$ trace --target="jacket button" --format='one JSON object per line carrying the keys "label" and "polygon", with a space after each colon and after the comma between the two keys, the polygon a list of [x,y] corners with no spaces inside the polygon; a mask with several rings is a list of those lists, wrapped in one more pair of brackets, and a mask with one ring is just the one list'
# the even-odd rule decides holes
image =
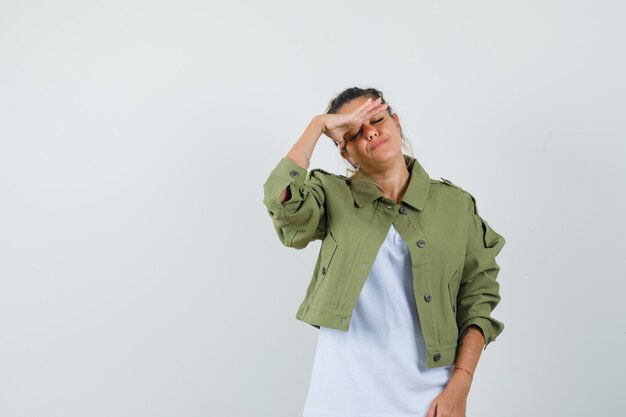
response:
{"label": "jacket button", "polygon": [[322,267],[321,270],[321,274],[324,275],[325,275],[326,271],[326,267]]}
{"label": "jacket button", "polygon": [[402,214],[406,214],[408,210],[406,207],[407,206],[402,206],[401,208],[400,206],[399,212]]}
{"label": "jacket button", "polygon": [[435,361],[439,361],[441,359],[441,355],[440,353],[436,353],[433,357],[434,362]]}
{"label": "jacket button", "polygon": [[426,294],[424,297],[424,299],[426,302],[430,302],[432,300],[432,296],[430,294]]}
{"label": "jacket button", "polygon": [[421,248],[425,247],[426,243],[424,240],[418,240],[417,242],[417,246]]}
{"label": "jacket button", "polygon": [[387,203],[386,208],[391,209],[393,208],[393,206],[389,204],[388,205]]}
{"label": "jacket button", "polygon": [[298,171],[294,170],[291,170],[290,173],[291,177],[295,177],[294,178],[298,176],[299,175]]}

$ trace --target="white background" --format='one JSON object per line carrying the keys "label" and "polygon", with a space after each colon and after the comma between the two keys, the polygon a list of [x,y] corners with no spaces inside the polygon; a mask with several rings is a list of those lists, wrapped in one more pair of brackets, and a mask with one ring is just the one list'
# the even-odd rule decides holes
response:
{"label": "white background", "polygon": [[[624,52],[626,6],[620,1],[320,1],[312,2],[110,1],[1,1],[0,6],[0,415],[4,417],[237,416],[298,417],[306,396],[318,330],[295,319],[317,256],[318,240],[301,252],[281,246],[262,201],[262,184],[279,159],[284,156],[313,116],[323,112],[330,97],[350,86],[379,87],[398,115],[418,158],[432,178],[446,177],[474,194],[481,215],[507,240],[499,261],[502,301],[493,315],[506,324],[503,334],[482,353],[469,399],[467,417],[622,416],[626,357],[625,271],[623,267],[626,201],[626,60]],[[310,165],[345,174],[345,166],[328,138],[321,138]]]}

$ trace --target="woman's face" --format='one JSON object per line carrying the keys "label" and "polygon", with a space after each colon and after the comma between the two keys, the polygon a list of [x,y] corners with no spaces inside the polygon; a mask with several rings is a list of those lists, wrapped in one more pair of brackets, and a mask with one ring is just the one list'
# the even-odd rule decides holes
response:
{"label": "woman's face", "polygon": [[[373,115],[359,127],[349,131],[344,135],[345,147],[340,153],[352,164],[358,163],[365,172],[374,172],[380,169],[381,163],[397,158],[398,153],[402,154],[402,132],[397,114],[390,115],[386,109]],[[338,113],[342,114],[351,112],[364,103],[369,97],[365,96],[354,99],[344,105],[339,109]]]}

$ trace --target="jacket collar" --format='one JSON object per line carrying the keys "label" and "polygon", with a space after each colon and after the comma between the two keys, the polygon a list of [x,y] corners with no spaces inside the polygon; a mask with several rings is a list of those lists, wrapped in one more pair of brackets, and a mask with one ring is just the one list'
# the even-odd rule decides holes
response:
{"label": "jacket collar", "polygon": [[[410,172],[410,177],[407,189],[402,199],[403,202],[421,211],[423,208],[428,194],[430,183],[430,177],[418,161],[414,158],[408,155],[403,155],[406,164]],[[361,178],[355,181],[348,178],[354,200],[359,208],[379,198],[384,197],[370,177],[364,174],[358,174]]]}

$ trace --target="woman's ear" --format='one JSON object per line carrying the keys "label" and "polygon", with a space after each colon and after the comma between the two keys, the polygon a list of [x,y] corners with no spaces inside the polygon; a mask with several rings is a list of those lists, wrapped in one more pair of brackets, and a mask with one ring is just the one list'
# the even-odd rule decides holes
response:
{"label": "woman's ear", "polygon": [[345,148],[344,148],[340,150],[340,155],[345,159],[352,165],[354,166],[355,164],[351,156],[350,156]]}
{"label": "woman's ear", "polygon": [[393,118],[395,122],[397,127],[401,130],[400,120],[398,115],[397,113],[393,113],[391,117]]}

